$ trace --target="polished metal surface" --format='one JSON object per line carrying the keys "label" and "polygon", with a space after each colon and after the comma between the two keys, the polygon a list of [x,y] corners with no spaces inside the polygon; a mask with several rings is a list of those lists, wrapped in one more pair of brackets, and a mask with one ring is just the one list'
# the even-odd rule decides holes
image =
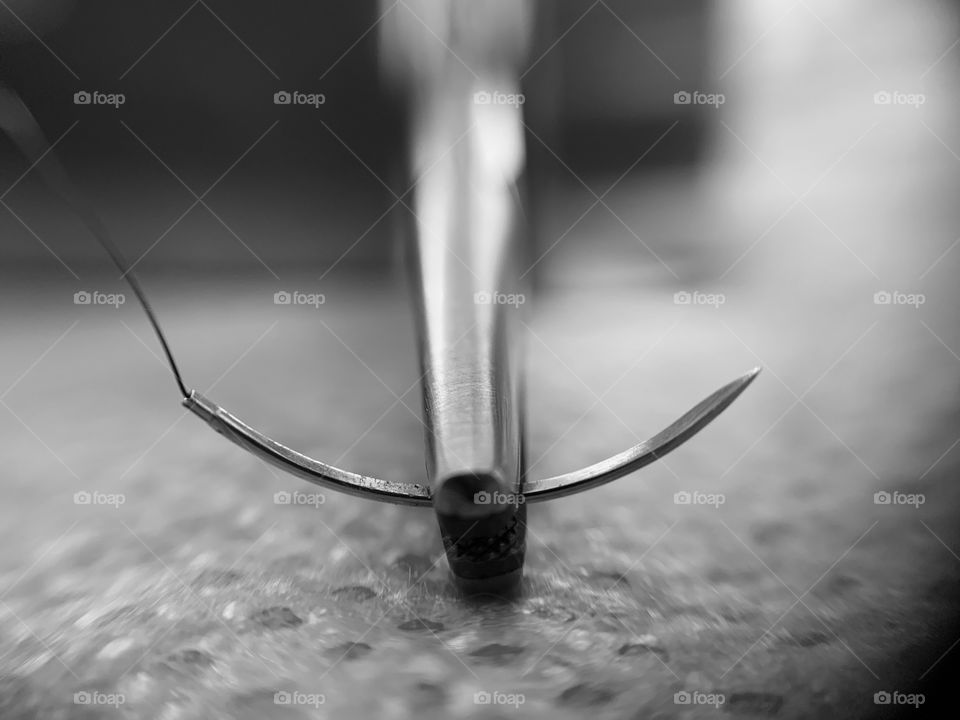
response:
{"label": "polished metal surface", "polygon": [[540,502],[578,493],[613,481],[656,461],[681,445],[705,427],[722,412],[750,385],[760,372],[758,367],[721,388],[700,402],[668,427],[652,437],[624,451],[599,462],[572,472],[531,482],[524,483],[524,495],[527,502]]}
{"label": "polished metal surface", "polygon": [[515,495],[520,492],[522,387],[520,379],[518,323],[525,296],[520,287],[517,253],[522,233],[514,186],[520,163],[514,159],[513,168],[495,165],[496,148],[489,145],[505,131],[520,135],[516,109],[473,105],[469,94],[436,98],[423,112],[424,124],[417,129],[425,136],[414,141],[421,154],[413,170],[422,170],[414,194],[415,227],[410,255],[422,371],[424,416],[427,427],[427,472],[437,512],[474,517],[490,515],[501,502],[477,506],[472,495],[480,491]]}
{"label": "polished metal surface", "polygon": [[[442,2],[423,0],[416,5],[422,24],[403,19],[383,31],[388,67],[408,103],[410,122],[409,175],[413,182],[412,225],[409,255],[422,376],[427,478],[450,567],[463,588],[475,583],[488,592],[493,582],[506,591],[521,578],[526,541],[526,509],[522,499],[523,459],[523,393],[519,328],[527,294],[521,284],[520,252],[528,240],[518,199],[524,164],[522,104],[495,101],[519,95],[519,63],[527,43],[530,5],[525,2]],[[436,55],[424,32],[440,37],[450,53]]]}
{"label": "polished metal surface", "polygon": [[305,456],[265,436],[196,391],[191,391],[190,395],[182,401],[184,406],[233,443],[275,466],[311,483],[346,494],[398,504],[418,506],[429,506],[431,502],[429,488],[420,484],[387,481],[347,471]]}

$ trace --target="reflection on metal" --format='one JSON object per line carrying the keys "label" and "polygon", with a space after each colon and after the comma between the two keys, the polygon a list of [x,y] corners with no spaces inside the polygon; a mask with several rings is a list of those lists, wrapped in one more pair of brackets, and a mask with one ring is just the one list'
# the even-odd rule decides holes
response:
{"label": "reflection on metal", "polygon": [[498,101],[520,95],[510,55],[516,56],[524,38],[523,2],[494,0],[477,3],[421,1],[433,30],[467,66],[424,52],[423,25],[402,26],[396,54],[408,61],[407,77],[399,80],[406,92],[410,114],[409,173],[414,182],[409,260],[422,378],[427,480],[450,567],[462,586],[499,584],[504,591],[520,579],[525,555],[526,509],[520,499],[525,471],[522,448],[523,392],[519,317],[525,308],[526,290],[521,281],[521,253],[526,237],[518,190],[524,166],[523,126],[519,104]]}
{"label": "reflection on metal", "polygon": [[524,495],[527,502],[537,502],[575,494],[615,480],[639,469],[657,460],[681,445],[705,427],[735,400],[758,375],[761,368],[758,367],[721,388],[692,408],[680,418],[659,433],[629,449],[602,461],[576,471],[524,484]]}
{"label": "reflection on metal", "polygon": [[194,390],[183,401],[184,406],[233,443],[275,466],[307,481],[327,488],[348,494],[397,504],[429,506],[431,502],[429,489],[425,485],[387,481],[343,470],[303,455],[267,437]]}

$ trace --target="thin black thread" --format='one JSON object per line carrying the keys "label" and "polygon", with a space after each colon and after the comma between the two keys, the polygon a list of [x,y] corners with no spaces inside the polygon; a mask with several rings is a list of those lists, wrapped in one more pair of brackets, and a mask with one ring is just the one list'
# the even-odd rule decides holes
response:
{"label": "thin black thread", "polygon": [[81,219],[104,249],[120,272],[123,278],[132,289],[149,320],[161,345],[182,396],[186,398],[190,396],[191,392],[186,386],[182,379],[179,369],[155,314],[137,277],[119,249],[109,238],[103,225],[95,214],[77,200],[72,202],[68,198],[64,198],[67,203]]}
{"label": "thin black thread", "polygon": [[184,398],[190,397],[191,391],[186,387],[165,336],[137,277],[119,249],[112,241],[102,221],[70,179],[33,115],[15,92],[7,86],[0,84],[0,126],[32,165],[36,168],[48,186],[77,216],[104,249],[134,293],[147,316],[161,345],[180,392]]}

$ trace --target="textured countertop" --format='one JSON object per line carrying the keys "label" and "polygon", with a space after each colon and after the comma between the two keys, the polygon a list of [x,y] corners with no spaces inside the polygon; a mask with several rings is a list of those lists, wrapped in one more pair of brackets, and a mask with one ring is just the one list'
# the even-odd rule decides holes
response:
{"label": "textured countertop", "polygon": [[[679,287],[638,263],[632,279],[593,284],[593,277],[618,273],[595,257],[594,272],[550,274],[527,318],[530,464],[546,474],[591,462],[651,434],[720,384],[759,363],[767,370],[742,398],[690,444],[640,473],[584,495],[531,508],[525,595],[515,602],[466,602],[453,594],[431,513],[331,495],[298,495],[299,505],[274,503],[274,493],[315,490],[246,456],[184,411],[133,298],[118,308],[73,305],[69,282],[6,283],[3,319],[2,483],[0,588],[0,717],[12,718],[515,717],[684,717],[714,717],[718,710],[744,717],[871,717],[891,709],[873,704],[877,690],[909,692],[954,641],[958,561],[955,402],[959,361],[920,323],[951,333],[949,295],[918,309],[874,306],[872,282],[849,280],[792,303],[789,293],[745,278],[723,285],[723,306],[674,304]],[[422,477],[422,442],[415,356],[403,288],[389,275],[345,275],[323,284],[287,273],[285,281],[148,282],[188,382],[265,432],[308,454],[386,478]],[[320,289],[326,298],[320,307],[273,305],[274,291]],[[924,505],[876,505],[877,490],[925,494]],[[680,491],[723,494],[720,506],[675,504]],[[579,268],[576,253],[560,253],[557,267]],[[122,291],[112,280],[84,279],[89,286]],[[100,493],[77,505],[77,492]]]}
{"label": "textured countertop", "polygon": [[[528,459],[535,473],[554,474],[597,461],[654,433],[713,390],[760,363],[765,372],[733,406],[689,444],[636,474],[586,494],[531,508],[524,596],[514,601],[464,601],[452,591],[432,514],[324,494],[245,455],[183,410],[145,319],[122,283],[87,266],[96,246],[17,159],[4,165],[0,239],[0,720],[348,718],[826,718],[921,717],[939,703],[954,706],[960,591],[958,239],[960,233],[955,22],[944,3],[810,0],[789,5],[730,1],[718,12],[707,86],[730,96],[709,126],[708,155],[690,177],[627,156],[603,178],[574,178],[562,156],[546,150],[539,209],[532,210],[539,286],[526,308]],[[136,95],[123,118],[198,192],[232,169],[204,207],[180,217],[193,198],[111,115],[86,115],[57,150],[93,159],[68,165],[138,266],[189,383],[260,430],[313,457],[388,479],[423,478],[423,441],[415,350],[407,298],[395,274],[361,272],[390,239],[387,221],[374,227],[392,200],[340,139],[280,112],[254,121],[234,109],[278,89],[234,37],[199,9],[133,74],[149,88],[151,67],[180,69],[201,60],[219,92],[196,102],[232,114],[202,124],[189,105],[159,104],[184,90],[169,83]],[[161,31],[160,26],[92,53],[114,79]],[[354,33],[303,24],[283,45],[317,47],[335,61]],[[273,293],[297,290],[326,297],[320,306],[275,306]],[[80,291],[128,294],[121,307],[73,304]],[[890,91],[926,94],[922,108],[875,100]],[[48,109],[51,139],[70,131],[73,113]],[[658,57],[652,79],[694,90]],[[578,29],[599,18],[628,36],[605,2]],[[617,72],[633,83],[642,73],[584,65],[587,78]],[[350,256],[321,281],[322,259]],[[282,118],[283,124],[248,156],[256,137]],[[39,44],[37,67],[62,68]],[[42,102],[70,102],[43,83]],[[323,64],[296,64],[312,81]],[[344,62],[342,77],[370,92]],[[215,52],[218,37],[240,56]],[[116,170],[109,157],[137,160]],[[349,122],[331,122],[347,138]]]}

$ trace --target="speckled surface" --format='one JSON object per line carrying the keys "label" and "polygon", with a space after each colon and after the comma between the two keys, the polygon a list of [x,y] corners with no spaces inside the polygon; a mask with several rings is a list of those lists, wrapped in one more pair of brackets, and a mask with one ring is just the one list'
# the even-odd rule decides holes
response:
{"label": "speckled surface", "polygon": [[[956,664],[960,539],[958,512],[960,336],[958,305],[958,97],[950,49],[956,30],[927,3],[807,1],[782,22],[774,14],[746,13],[749,2],[723,3],[717,69],[736,61],[709,162],[698,177],[627,178],[590,212],[595,196],[571,177],[537,224],[544,248],[562,238],[538,267],[541,283],[527,330],[529,462],[536,472],[557,473],[601,459],[657,431],[716,387],[760,363],[765,373],[717,422],[661,463],[585,495],[531,508],[525,594],[516,601],[465,601],[453,593],[431,514],[325,495],[246,456],[183,411],[142,316],[130,301],[119,309],[72,304],[77,290],[123,291],[119,283],[78,267],[75,282],[52,257],[35,278],[0,265],[0,716],[1,720],[291,718],[827,718],[922,717],[923,709],[874,703],[875,692],[927,693],[925,707],[954,702],[952,690],[924,682]],[[189,383],[266,433],[308,454],[389,479],[421,478],[423,459],[415,351],[406,299],[395,278],[343,269],[318,283],[319,269],[277,267],[276,282],[227,237],[231,250],[255,267],[251,278],[170,279],[150,257],[141,267]],[[101,188],[106,224],[134,232],[144,248],[163,225]],[[270,262],[269,247],[250,207],[227,193],[213,205]],[[930,93],[924,108],[877,107],[872,93],[893,86]],[[43,237],[67,238],[18,192],[7,199]],[[276,307],[273,292],[324,292],[322,307]],[[163,242],[207,247],[209,227],[185,224]],[[874,304],[881,291],[924,294],[923,306]],[[676,304],[676,292],[723,294],[723,305]],[[877,491],[924,495],[923,505],[874,503]],[[720,505],[675,503],[679,492],[721,494]],[[4,214],[3,232],[27,244],[36,239]],[[77,492],[100,493],[123,504],[75,504]],[[274,502],[280,491],[301,492],[294,505]],[[587,180],[598,194],[618,177]]]}
{"label": "speckled surface", "polygon": [[[8,386],[76,320],[80,320],[5,397],[2,541],[2,718],[525,717],[709,717],[719,711],[712,705],[677,705],[677,692],[723,695],[720,711],[739,717],[873,717],[873,692],[907,687],[948,648],[960,563],[937,538],[956,549],[955,459],[949,453],[922,481],[917,479],[949,446],[957,426],[946,391],[941,403],[923,401],[934,378],[955,389],[956,361],[909,319],[882,322],[830,369],[871,322],[872,305],[855,321],[825,327],[816,350],[800,351],[804,338],[769,310],[722,309],[678,308],[668,301],[672,288],[587,290],[573,285],[547,290],[530,329],[530,441],[544,473],[595,459],[652,430],[755,360],[730,331],[735,330],[769,365],[767,374],[704,435],[657,466],[584,496],[532,508],[525,596],[513,602],[456,598],[430,513],[335,496],[297,496],[299,505],[275,505],[274,492],[314,490],[272,472],[181,412],[166,372],[130,331],[152,344],[135,310],[65,306],[55,287],[7,290],[36,300],[28,324],[5,319],[4,381]],[[392,478],[418,474],[423,459],[417,408],[415,362],[400,290],[389,278],[373,277],[351,285],[328,285],[321,327],[312,308],[277,315],[271,284],[241,283],[207,295],[190,285],[157,299],[191,384],[206,389],[242,354],[243,358],[208,394],[303,451]],[[882,488],[927,494],[921,508],[874,505],[873,492]],[[676,505],[672,495],[682,490],[724,493],[722,507]],[[76,505],[74,492],[122,493],[122,505]],[[800,407],[777,379],[800,391],[829,370]],[[76,704],[82,691],[104,704],[122,698],[119,706]],[[474,694],[487,692],[497,704],[476,704]],[[916,361],[926,362],[927,378],[913,376]],[[583,354],[585,340],[609,352]]]}

